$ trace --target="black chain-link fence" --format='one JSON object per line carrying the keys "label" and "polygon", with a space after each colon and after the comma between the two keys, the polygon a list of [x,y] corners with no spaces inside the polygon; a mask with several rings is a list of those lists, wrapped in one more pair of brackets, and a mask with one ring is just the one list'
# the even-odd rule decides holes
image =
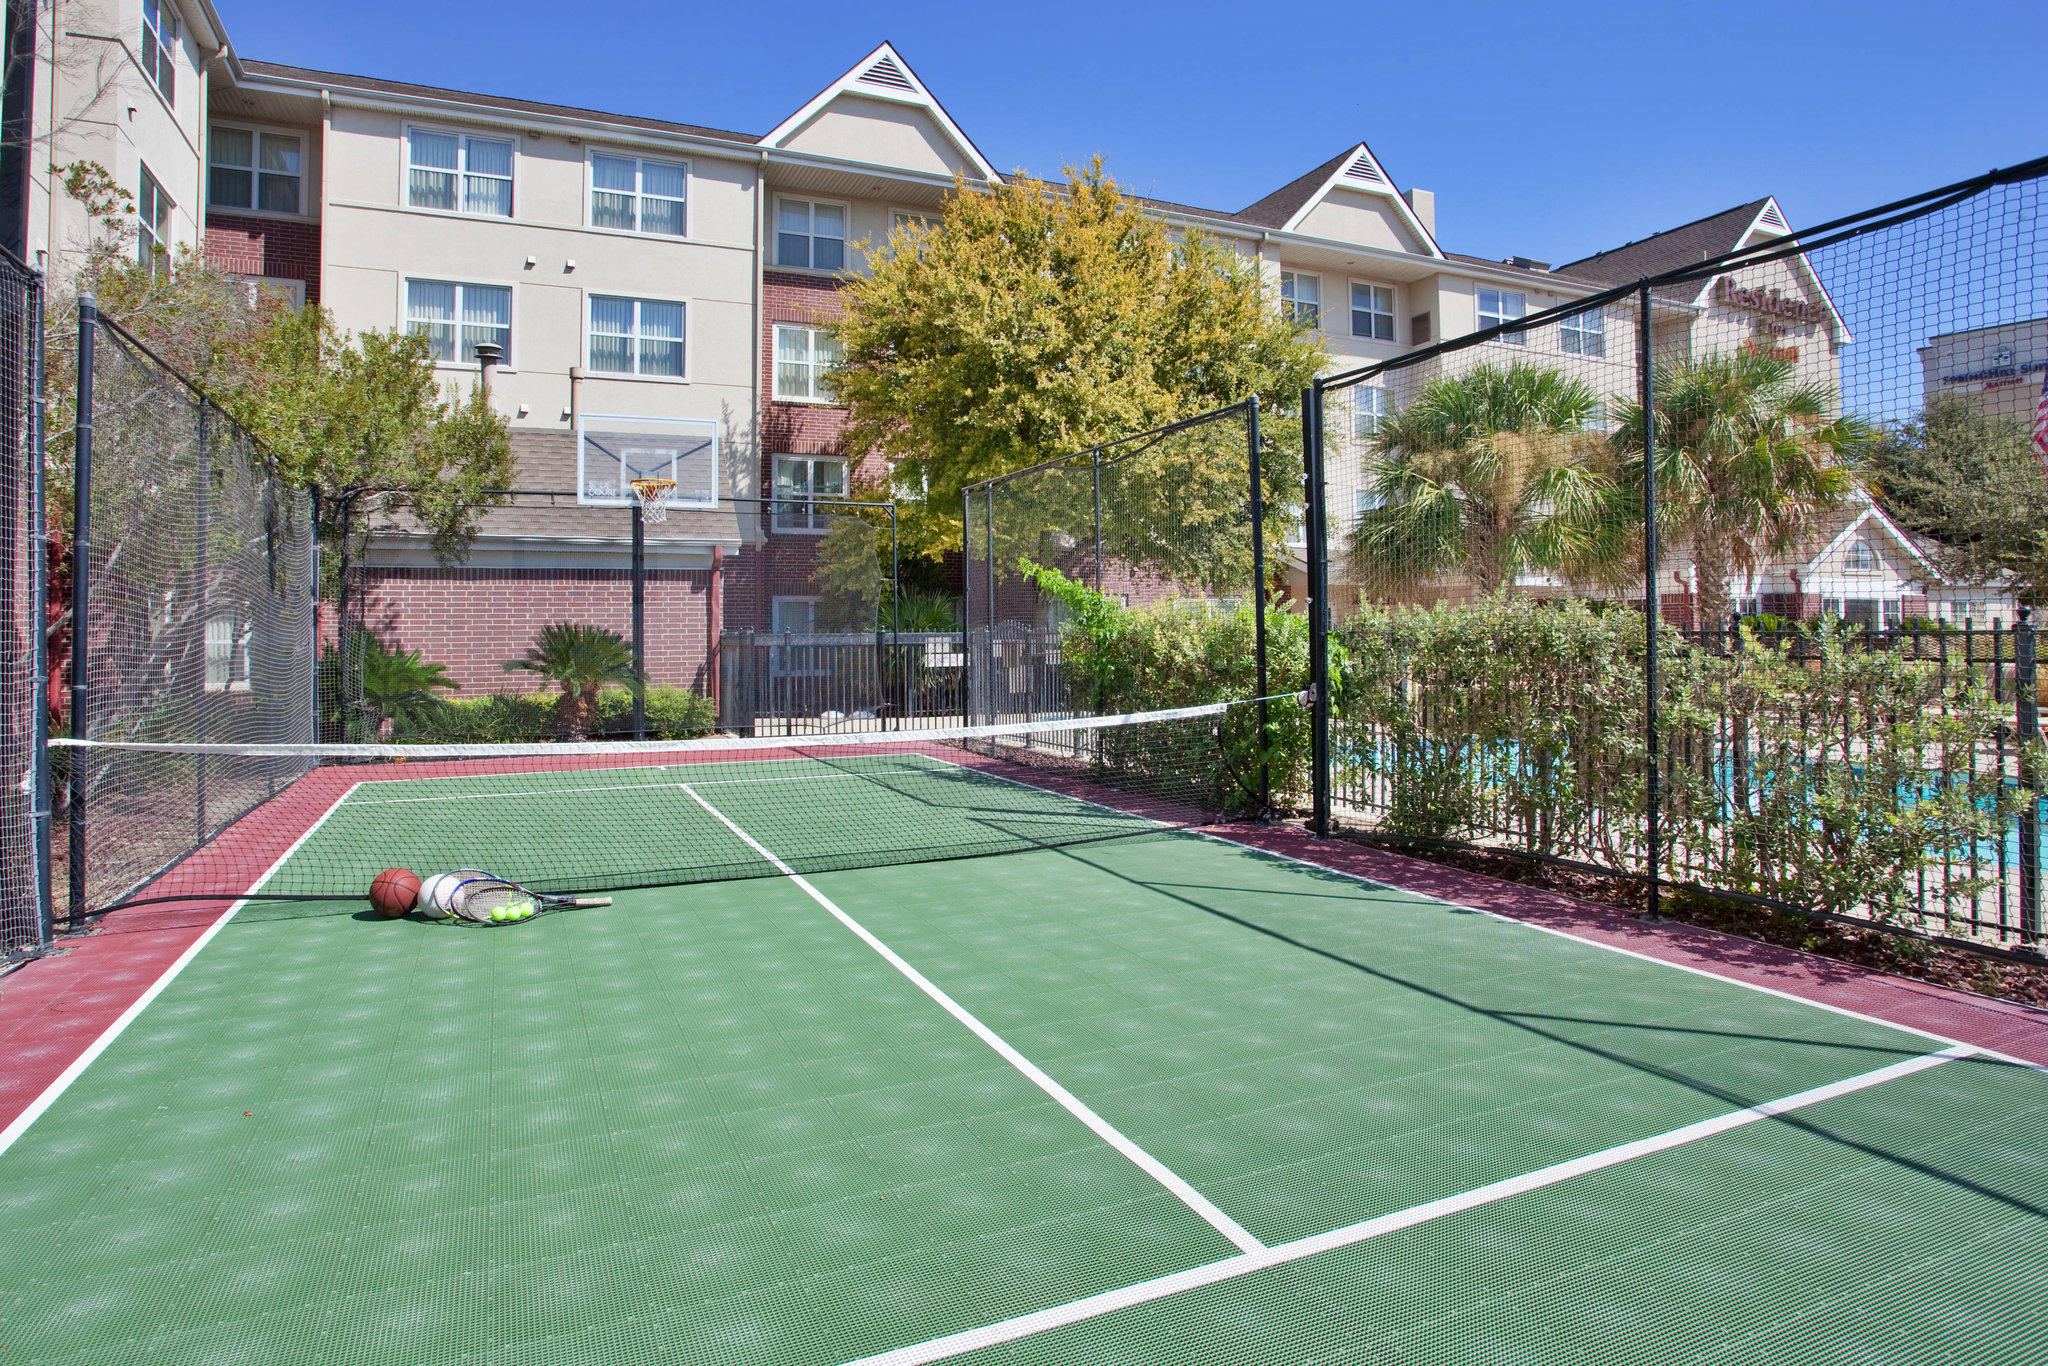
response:
{"label": "black chain-link fence", "polygon": [[2042,948],[2035,644],[2027,614],[2048,569],[2048,242],[2040,231],[2044,166],[2038,162],[1796,233],[1769,199],[1555,270],[1506,264],[1438,306],[1438,331],[1465,334],[1325,379],[1307,396],[1320,500],[1307,589],[1333,645],[1319,691],[1329,727],[1309,801],[1314,825],[1404,844],[1494,847],[1641,879],[1651,894],[1673,885],[1996,947]]}
{"label": "black chain-link fence", "polygon": [[[237,744],[312,742],[314,735],[312,498],[281,480],[267,452],[233,420],[88,301],[80,309],[77,440],[73,452],[73,564],[67,723],[73,740]],[[302,773],[301,760],[196,754],[150,754],[64,746],[55,756],[66,786],[66,856],[59,861],[55,903],[73,929],[92,915],[174,878],[178,866]]]}
{"label": "black chain-link fence", "polygon": [[47,722],[44,688],[46,538],[43,533],[41,411],[43,351],[41,275],[0,252],[0,962],[11,962],[44,949],[50,942],[48,855],[49,777],[42,740]]}

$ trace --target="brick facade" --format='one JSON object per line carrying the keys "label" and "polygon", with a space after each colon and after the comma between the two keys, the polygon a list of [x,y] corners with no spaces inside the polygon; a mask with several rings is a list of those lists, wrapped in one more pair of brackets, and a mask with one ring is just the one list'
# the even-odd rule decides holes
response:
{"label": "brick facade", "polygon": [[211,263],[233,274],[298,280],[304,283],[306,304],[318,304],[321,257],[321,229],[317,223],[208,212],[204,232],[204,254]]}
{"label": "brick facade", "polygon": [[[382,640],[400,648],[421,651],[427,660],[445,665],[466,697],[545,686],[534,677],[504,672],[503,663],[521,654],[542,626],[563,621],[604,627],[630,639],[632,624],[630,572],[625,568],[544,570],[486,567],[373,568],[358,580],[366,626]],[[711,693],[710,570],[649,569],[646,574],[647,673],[650,682]]]}

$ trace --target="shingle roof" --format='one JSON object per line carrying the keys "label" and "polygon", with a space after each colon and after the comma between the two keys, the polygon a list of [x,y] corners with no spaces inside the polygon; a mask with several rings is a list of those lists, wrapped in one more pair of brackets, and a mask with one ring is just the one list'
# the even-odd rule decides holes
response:
{"label": "shingle roof", "polygon": [[242,69],[252,76],[307,82],[325,87],[349,87],[384,94],[426,99],[456,98],[485,107],[520,113],[595,120],[621,126],[750,145],[758,143],[760,136],[665,120],[382,79],[244,59]]}
{"label": "shingle roof", "polygon": [[[1654,235],[1555,268],[1552,273],[1610,285],[1624,284],[1723,254],[1738,246],[1744,233],[1762,211],[1768,197],[1734,207]],[[1652,291],[1660,298],[1686,300],[1696,299],[1704,285],[1699,281],[1657,287]]]}
{"label": "shingle roof", "polygon": [[1233,214],[1223,215],[1262,227],[1281,228],[1315,195],[1343,163],[1356,152],[1355,144],[1328,161]]}

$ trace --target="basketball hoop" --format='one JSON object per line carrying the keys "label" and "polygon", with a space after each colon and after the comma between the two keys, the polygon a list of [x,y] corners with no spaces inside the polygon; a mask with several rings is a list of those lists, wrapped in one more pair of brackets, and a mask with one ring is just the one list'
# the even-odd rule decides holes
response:
{"label": "basketball hoop", "polygon": [[631,486],[641,508],[642,520],[649,523],[665,522],[668,506],[676,487],[676,480],[663,478],[644,478],[631,480]]}

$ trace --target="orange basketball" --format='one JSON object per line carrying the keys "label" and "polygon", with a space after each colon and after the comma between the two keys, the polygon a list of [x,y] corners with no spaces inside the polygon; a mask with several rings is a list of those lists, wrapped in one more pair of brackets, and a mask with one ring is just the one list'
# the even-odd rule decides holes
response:
{"label": "orange basketball", "polygon": [[369,898],[375,911],[384,918],[398,918],[407,914],[414,906],[421,887],[421,879],[414,873],[404,868],[388,868],[377,875],[371,885]]}

